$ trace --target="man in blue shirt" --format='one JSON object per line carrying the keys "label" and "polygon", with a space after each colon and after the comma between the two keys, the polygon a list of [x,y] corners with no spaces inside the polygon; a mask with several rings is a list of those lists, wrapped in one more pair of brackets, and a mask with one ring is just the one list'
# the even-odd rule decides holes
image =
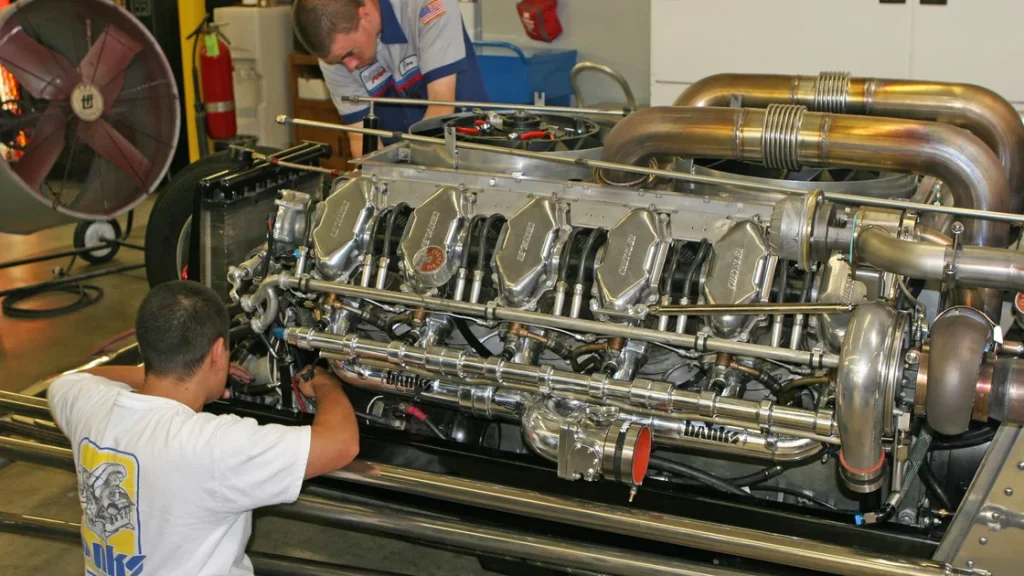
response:
{"label": "man in blue shirt", "polygon": [[[344,125],[360,125],[369,110],[368,104],[342,101],[341,96],[392,97],[449,101],[489,101],[475,53],[463,26],[458,0],[295,0],[293,7],[293,22],[296,34],[309,51],[320,59],[320,66]],[[397,106],[375,105],[374,109],[383,130],[406,132],[412,124],[424,119],[454,113],[451,106]],[[349,133],[354,158],[362,155],[362,135]]]}

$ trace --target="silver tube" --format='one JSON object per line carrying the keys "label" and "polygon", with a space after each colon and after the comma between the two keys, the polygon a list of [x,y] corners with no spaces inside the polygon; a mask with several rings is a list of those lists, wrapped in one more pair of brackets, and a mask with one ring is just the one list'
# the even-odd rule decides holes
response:
{"label": "silver tube", "polygon": [[927,419],[930,426],[941,434],[956,435],[966,431],[971,419],[979,375],[985,352],[993,343],[993,327],[988,318],[981,312],[967,307],[958,306],[945,310],[934,322],[931,329],[931,348],[928,358],[928,382],[926,400]]}
{"label": "silver tube", "polygon": [[674,516],[663,512],[650,512],[640,509],[606,505],[585,500],[568,498],[440,474],[360,462],[342,470],[327,474],[329,478],[508,513],[528,516],[570,525],[644,539],[766,561],[794,567],[848,576],[969,576],[977,573],[938,562],[878,554],[812,540]]}
{"label": "silver tube", "polygon": [[567,289],[567,283],[563,281],[559,281],[556,286],[555,296],[552,313],[555,316],[561,316],[564,308],[565,300]]}
{"label": "silver tube", "polygon": [[373,264],[374,258],[372,254],[368,253],[363,256],[362,271],[360,285],[364,287],[369,287],[371,284],[371,280],[373,276]]}
{"label": "silver tube", "polygon": [[570,80],[577,103],[581,106],[585,106],[584,100],[578,82],[578,76],[583,72],[590,70],[598,71],[609,77],[621,87],[624,93],[626,100],[626,107],[630,110],[635,110],[638,108],[636,102],[635,97],[628,82],[622,74],[609,66],[593,62],[580,62],[574,66],[570,72]]}
{"label": "silver tube", "polygon": [[952,246],[919,242],[900,241],[880,228],[870,227],[860,231],[856,240],[856,255],[859,260],[881,270],[915,278],[929,280],[942,280],[949,274],[959,285],[1017,291],[1024,291],[1024,252],[1006,249],[972,246],[961,246],[955,253]]}
{"label": "silver tube", "polygon": [[[685,334],[688,318],[686,314],[680,314],[677,316],[676,333],[681,335]],[[689,305],[690,303],[688,296],[684,296],[679,299],[678,305],[681,306]]]}
{"label": "silver tube", "polygon": [[[593,169],[611,170],[697,183],[732,186],[742,189],[803,196],[804,192],[778,185],[719,176],[712,176],[641,167],[627,164],[586,159],[556,156],[548,154],[459,141],[456,145],[460,148],[484,151],[566,165],[583,166]],[[991,221],[1024,224],[1024,215],[1002,212],[928,204],[823,191],[823,199],[843,204],[917,211],[923,213],[938,213]],[[441,146],[446,144],[444,139],[314,121],[297,119],[282,115],[277,117],[278,123],[364,134]]]}
{"label": "silver tube", "polygon": [[248,300],[253,307],[264,299],[270,287],[276,285],[335,294],[353,298],[366,298],[383,302],[465,315],[488,320],[501,320],[558,329],[653,342],[704,352],[723,352],[821,368],[837,367],[840,359],[837,355],[814,351],[795,351],[704,336],[676,334],[626,325],[555,316],[541,313],[483,304],[464,303],[432,297],[309,279],[275,275],[267,278]]}
{"label": "silver tube", "polygon": [[888,366],[894,349],[898,361],[902,342],[893,335],[897,312],[882,302],[869,302],[858,307],[852,316],[842,345],[841,362],[837,372],[836,415],[843,444],[840,454],[840,474],[850,490],[861,493],[873,492],[881,487],[883,480],[883,467],[885,456],[882,445],[883,419],[893,417],[884,413],[884,399],[890,375]]}
{"label": "silver tube", "polygon": [[16,461],[23,461],[51,467],[74,470],[74,457],[71,449],[37,442],[22,440],[0,436],[0,458]]}
{"label": "silver tube", "polygon": [[654,435],[655,444],[661,444],[683,448],[700,450],[717,454],[729,454],[745,457],[750,457],[777,462],[794,462],[801,461],[819,454],[824,447],[819,441],[808,438],[786,437],[774,437],[742,428],[653,416],[640,416],[624,413],[619,417],[635,422],[644,423],[650,427]]}
{"label": "silver tube", "polygon": [[801,349],[803,338],[804,325],[805,317],[803,313],[797,313],[794,318],[793,327],[791,335],[790,346],[789,346],[791,350],[797,350]]}
{"label": "silver tube", "polygon": [[697,315],[723,314],[738,315],[761,315],[765,314],[794,315],[829,313],[845,313],[852,312],[855,306],[851,304],[833,303],[764,303],[760,304],[749,304],[679,305],[671,305],[663,304],[650,306],[649,313],[656,315],[667,315],[683,313]]}
{"label": "silver tube", "polygon": [[611,110],[577,107],[544,106],[534,105],[494,103],[465,101],[447,101],[424,99],[416,99],[381,97],[353,96],[341,96],[341,100],[348,102],[408,106],[445,106],[459,108],[499,109],[508,110],[518,110],[549,113],[561,113],[585,115],[626,116],[629,112],[625,110]]}
{"label": "silver tube", "polygon": [[574,287],[573,296],[570,308],[570,318],[575,319],[579,318],[580,312],[582,307],[583,291],[583,286],[577,283]]}
{"label": "silver tube", "polygon": [[42,399],[4,391],[0,391],[0,413],[6,412],[10,412],[34,418],[48,419],[52,418],[46,400]]}
{"label": "silver tube", "polygon": [[328,496],[330,500],[303,495],[294,503],[270,507],[265,511],[274,516],[362,532],[376,533],[448,548],[455,548],[474,554],[484,553],[588,571],[625,576],[752,576],[740,572],[688,563],[670,558],[565,540],[548,536],[541,537],[464,521],[445,515],[422,513],[390,505],[385,502],[367,504],[366,500],[348,501],[343,494],[316,490],[317,495]]}
{"label": "silver tube", "polygon": [[387,256],[379,258],[378,265],[376,283],[376,287],[383,290],[386,285],[388,267],[390,262],[391,261]]}
{"label": "silver tube", "polygon": [[670,305],[671,299],[670,295],[663,295],[660,300],[661,305],[658,312],[655,312],[652,306],[651,313],[655,314],[659,314],[658,323],[658,331],[667,331],[669,319],[669,312],[661,313],[664,309],[665,306]]}
{"label": "silver tube", "polygon": [[483,271],[477,269],[473,274],[473,278],[470,295],[470,302],[475,304],[479,302],[482,287],[483,275]]}
{"label": "silver tube", "polygon": [[458,301],[462,301],[465,291],[467,276],[467,269],[463,267],[458,269],[455,288],[453,296],[453,300]]}
{"label": "silver tube", "polygon": [[481,359],[466,352],[437,347],[419,348],[401,342],[383,343],[352,335],[342,336],[295,327],[285,330],[285,340],[303,349],[333,351],[341,358],[383,360],[400,367],[422,368],[437,376],[463,379],[475,376],[486,378],[501,386],[520,384],[532,387],[531,391],[541,393],[552,387],[564,386],[588,394],[594,403],[601,403],[605,400],[621,400],[640,408],[652,408],[673,413],[697,414],[709,420],[722,417],[746,421],[750,427],[770,430],[775,425],[817,434],[833,435],[836,423],[831,412],[824,410],[816,412],[780,406],[768,400],[756,401],[722,397],[714,392],[693,392],[676,389],[671,383],[648,380],[618,381],[606,375],[584,375],[545,366],[521,365],[498,358]]}

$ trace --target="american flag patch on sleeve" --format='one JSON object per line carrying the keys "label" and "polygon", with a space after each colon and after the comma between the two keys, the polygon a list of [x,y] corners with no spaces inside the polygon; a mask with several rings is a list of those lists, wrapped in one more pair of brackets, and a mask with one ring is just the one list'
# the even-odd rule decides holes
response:
{"label": "american flag patch on sleeve", "polygon": [[441,0],[432,0],[421,9],[419,13],[420,20],[422,25],[426,25],[445,14],[446,12]]}

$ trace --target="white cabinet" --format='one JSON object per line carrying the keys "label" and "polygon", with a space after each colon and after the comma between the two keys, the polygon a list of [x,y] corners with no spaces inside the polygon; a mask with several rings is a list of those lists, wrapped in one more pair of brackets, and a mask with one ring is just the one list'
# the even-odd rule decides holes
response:
{"label": "white cabinet", "polygon": [[1024,43],[1019,32],[1024,19],[1024,3],[1020,0],[948,0],[946,5],[929,5],[913,0],[911,61],[910,70],[912,79],[973,83],[992,89],[1011,101],[1019,110],[1024,111],[1024,75],[1020,72],[1024,61]]}
{"label": "white cabinet", "polygon": [[691,83],[709,75],[726,72],[752,73],[809,74],[834,70],[851,72],[854,76],[904,78],[975,83],[995,90],[1024,110],[1024,76],[1014,69],[1024,62],[1024,45],[1017,31],[1024,19],[1024,0],[949,0],[942,6],[921,0],[651,0],[651,77],[652,105],[668,105]]}

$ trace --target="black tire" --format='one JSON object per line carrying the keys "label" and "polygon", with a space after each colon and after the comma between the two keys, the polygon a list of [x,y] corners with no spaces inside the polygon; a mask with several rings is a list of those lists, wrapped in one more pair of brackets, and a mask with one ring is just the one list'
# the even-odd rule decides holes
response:
{"label": "black tire", "polygon": [[[201,159],[185,167],[167,184],[157,190],[158,197],[154,204],[147,224],[145,244],[146,248],[145,259],[147,278],[151,287],[183,277],[179,266],[178,245],[185,227],[192,215],[194,204],[194,195],[201,180],[216,173],[245,165],[241,160],[231,158],[229,151],[222,151]],[[267,154],[278,151],[272,148],[256,147],[259,152]]]}
{"label": "black tire", "polygon": [[[95,245],[102,240],[120,240],[123,232],[117,219],[105,221],[84,221],[77,224],[74,231],[73,244],[76,249]],[[78,256],[92,264],[98,264],[108,262],[114,258],[121,246],[112,244],[96,249],[98,250],[83,253]]]}

